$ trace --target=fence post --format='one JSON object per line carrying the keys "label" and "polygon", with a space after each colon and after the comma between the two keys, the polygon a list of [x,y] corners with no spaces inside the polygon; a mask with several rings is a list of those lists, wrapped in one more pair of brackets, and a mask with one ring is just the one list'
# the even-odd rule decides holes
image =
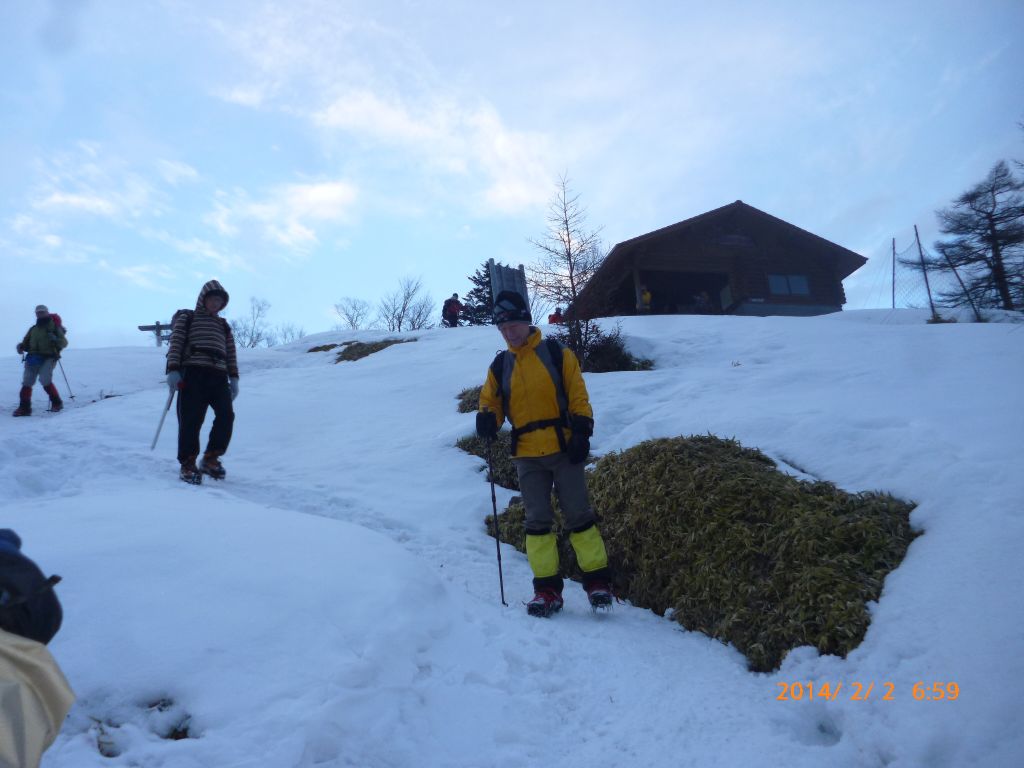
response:
{"label": "fence post", "polygon": [[896,265],[896,255],[895,236],[892,239],[892,297],[891,301],[892,305],[892,309],[895,309],[895,287]]}
{"label": "fence post", "polygon": [[938,322],[941,320],[936,311],[933,301],[922,248],[919,237],[917,225],[914,225],[916,242],[918,248],[922,272],[924,276],[925,283],[932,315],[931,322]]}

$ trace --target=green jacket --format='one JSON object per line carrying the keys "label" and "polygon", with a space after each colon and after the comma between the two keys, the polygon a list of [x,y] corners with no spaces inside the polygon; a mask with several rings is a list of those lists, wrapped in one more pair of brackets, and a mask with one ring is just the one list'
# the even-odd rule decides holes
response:
{"label": "green jacket", "polygon": [[[29,329],[19,347],[19,352],[48,356],[59,356],[60,353],[68,344],[63,328],[56,323],[50,316],[43,325],[35,324]],[[56,341],[50,339],[51,334],[56,337]]]}

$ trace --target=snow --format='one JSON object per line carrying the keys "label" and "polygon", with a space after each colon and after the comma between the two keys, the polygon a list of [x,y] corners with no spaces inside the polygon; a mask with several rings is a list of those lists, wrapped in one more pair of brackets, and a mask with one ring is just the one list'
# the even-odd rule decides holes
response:
{"label": "snow", "polygon": [[[775,674],[751,674],[737,650],[626,603],[594,616],[577,584],[567,584],[565,610],[549,621],[528,617],[522,604],[532,593],[526,557],[502,545],[507,608],[499,601],[495,546],[482,527],[492,503],[479,460],[453,448],[473,427],[473,415],[456,413],[456,393],[480,382],[501,340],[493,327],[399,333],[410,340],[355,362],[333,365],[334,353],[305,353],[313,345],[389,337],[375,332],[325,333],[279,349],[240,352],[242,380],[226,482],[193,487],[177,481],[173,413],[154,452],[148,450],[166,399],[160,348],[68,349],[62,360],[76,398],[62,414],[46,414],[36,388],[37,417],[0,420],[0,525],[14,528],[46,573],[60,573],[65,625],[51,646],[79,698],[45,761],[46,768],[101,766],[751,766],[1018,766],[1024,764],[1019,722],[1024,636],[1024,481],[1019,450],[1024,427],[1024,325],[1013,323],[927,325],[925,312],[872,310],[814,318],[628,317],[620,324],[630,349],[657,362],[654,371],[586,375],[596,416],[595,453],[622,450],[651,437],[712,433],[761,449],[794,474],[830,480],[850,491],[884,490],[919,503],[911,520],[921,532],[901,566],[888,577],[865,642],[844,660],[797,648]],[[780,683],[844,684],[835,700],[779,701]],[[917,681],[959,684],[957,701],[917,701],[911,694]],[[160,737],[187,718],[192,739]],[[857,682],[876,686],[867,702],[849,698]],[[513,495],[499,488],[499,509]]]}

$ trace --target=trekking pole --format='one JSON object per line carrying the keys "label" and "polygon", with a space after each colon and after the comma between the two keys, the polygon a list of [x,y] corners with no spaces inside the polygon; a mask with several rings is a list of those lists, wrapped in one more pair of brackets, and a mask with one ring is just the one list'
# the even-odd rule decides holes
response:
{"label": "trekking pole", "polygon": [[171,388],[166,406],[160,419],[157,431],[151,445],[151,450],[154,450],[160,433],[162,429],[166,416],[170,409],[176,390]]}
{"label": "trekking pole", "polygon": [[494,438],[488,438],[487,443],[487,459],[492,501],[493,515],[499,577],[501,600],[503,606],[508,607],[506,600],[505,602],[502,568],[498,519],[498,514],[496,504],[495,484],[493,477],[493,469],[491,457],[491,446]]}
{"label": "trekking pole", "polygon": [[58,356],[57,360],[61,370],[63,376],[64,376],[70,399],[75,401],[75,397],[71,390],[70,385],[65,372],[61,361]]}

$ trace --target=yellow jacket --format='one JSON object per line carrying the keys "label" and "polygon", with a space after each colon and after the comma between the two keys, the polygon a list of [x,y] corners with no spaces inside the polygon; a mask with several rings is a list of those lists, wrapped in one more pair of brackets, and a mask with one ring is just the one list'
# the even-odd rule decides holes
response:
{"label": "yellow jacket", "polygon": [[[508,395],[510,413],[504,413],[499,384],[490,368],[480,394],[479,410],[495,412],[499,427],[507,417],[514,427],[541,420],[557,419],[559,415],[557,395],[552,377],[535,351],[542,339],[541,331],[533,327],[525,344],[520,347],[509,347],[509,352],[516,357],[511,376],[511,386]],[[563,348],[561,371],[570,414],[593,418],[593,412],[577,358],[569,348]],[[557,453],[561,450],[554,426],[525,433],[519,437],[515,455],[519,457],[535,457]],[[571,435],[571,428],[563,427],[563,434],[567,443]]]}
{"label": "yellow jacket", "polygon": [[0,768],[37,768],[45,749],[53,743],[75,698],[64,676],[46,647],[38,642],[0,630]]}

